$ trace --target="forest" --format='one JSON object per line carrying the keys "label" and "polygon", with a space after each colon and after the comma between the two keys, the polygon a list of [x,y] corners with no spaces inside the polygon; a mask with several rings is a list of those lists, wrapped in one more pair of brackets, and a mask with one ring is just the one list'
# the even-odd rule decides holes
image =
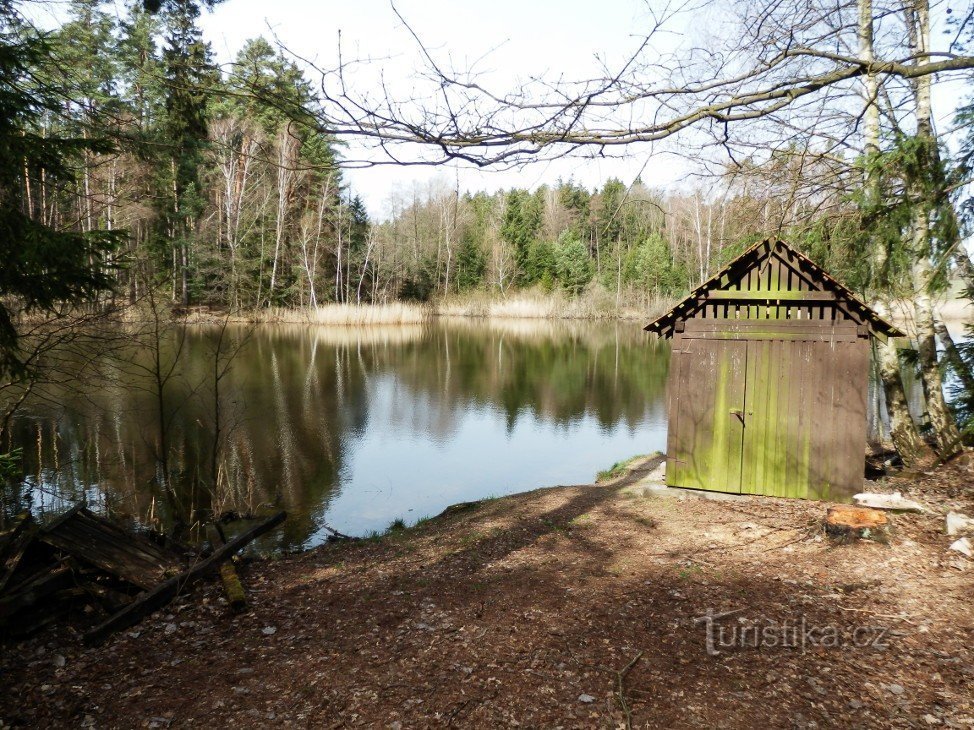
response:
{"label": "forest", "polygon": [[[460,191],[443,180],[392,195],[385,220],[370,220],[362,201],[341,177],[342,144],[317,122],[326,106],[308,75],[284,52],[260,37],[247,42],[229,67],[218,69],[198,26],[199,6],[175,2],[155,14],[134,3],[121,18],[101,1],[71,0],[63,26],[43,34],[15,15],[7,19],[17,42],[44,46],[23,69],[26,92],[51,101],[30,123],[40,138],[97,140],[66,159],[70,177],[24,167],[20,182],[27,212],[47,225],[83,233],[124,231],[124,241],[110,254],[114,291],[135,302],[148,286],[165,287],[176,304],[252,310],[267,307],[310,307],[329,302],[429,301],[476,288],[502,294],[524,287],[560,288],[575,296],[589,287],[603,287],[620,303],[680,295],[706,278],[710,270],[770,231],[791,237],[854,284],[862,283],[855,256],[856,205],[838,191],[807,196],[792,150],[762,164],[726,170],[714,181],[688,192],[651,190],[639,181],[608,180],[599,190],[588,190],[568,179],[549,186],[489,193]],[[831,189],[840,191],[842,167],[836,164]]]}

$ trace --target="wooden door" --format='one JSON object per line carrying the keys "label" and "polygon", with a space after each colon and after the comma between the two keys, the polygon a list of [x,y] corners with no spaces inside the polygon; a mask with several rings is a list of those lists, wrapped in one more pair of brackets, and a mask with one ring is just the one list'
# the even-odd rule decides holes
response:
{"label": "wooden door", "polygon": [[827,408],[823,408],[823,403],[832,401],[822,390],[826,383],[819,375],[823,367],[821,343],[778,339],[748,341],[745,405],[745,430],[743,452],[742,488],[744,493],[786,497],[807,497],[814,438],[813,425],[819,429],[829,428]]}
{"label": "wooden door", "polygon": [[670,380],[670,425],[668,433],[667,484],[673,486],[728,492],[740,492],[743,451],[745,383],[747,342],[740,340],[677,337],[674,341]]}
{"label": "wooden door", "polygon": [[869,350],[867,339],[856,339],[855,335],[830,333],[827,338],[750,340],[747,344],[747,366],[741,492],[782,497],[832,499],[847,497],[862,488],[865,436],[865,402]]}

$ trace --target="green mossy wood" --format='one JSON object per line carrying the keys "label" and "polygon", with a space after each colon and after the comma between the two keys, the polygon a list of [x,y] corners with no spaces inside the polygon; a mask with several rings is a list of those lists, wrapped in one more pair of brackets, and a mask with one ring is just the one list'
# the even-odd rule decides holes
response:
{"label": "green mossy wood", "polygon": [[902,334],[815,264],[780,240],[766,240],[750,248],[669,311],[644,329],[673,340],[668,389],[668,430],[666,482],[669,486],[773,496],[837,500],[846,499],[862,488],[866,437],[866,407],[871,336],[896,337]]}

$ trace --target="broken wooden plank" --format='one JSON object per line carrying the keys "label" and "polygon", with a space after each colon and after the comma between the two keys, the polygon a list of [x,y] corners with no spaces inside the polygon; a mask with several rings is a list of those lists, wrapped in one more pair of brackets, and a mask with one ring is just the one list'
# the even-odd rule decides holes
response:
{"label": "broken wooden plank", "polygon": [[99,644],[114,632],[127,628],[137,623],[143,618],[169,603],[182,591],[214,569],[256,538],[272,529],[285,520],[287,512],[281,511],[263,521],[231,540],[185,572],[168,580],[146,593],[140,596],[131,604],[85,634],[84,641],[88,644]]}
{"label": "broken wooden plank", "polygon": [[145,590],[150,590],[172,575],[181,571],[184,565],[175,554],[159,546],[142,536],[125,530],[106,519],[80,508],[43,530],[38,537],[41,541],[61,551]]}
{"label": "broken wooden plank", "polygon": [[13,551],[13,546],[19,535],[22,534],[32,520],[30,513],[25,510],[13,518],[13,526],[0,534],[0,565],[3,565]]}
{"label": "broken wooden plank", "polygon": [[[245,591],[233,564],[232,558],[220,565],[219,571],[226,595],[232,610],[239,612],[245,609],[247,601]],[[206,529],[208,541],[215,550],[225,545],[225,539],[218,527],[213,523],[209,523]]]}
{"label": "broken wooden plank", "polygon": [[0,560],[0,593],[2,593],[11,581],[31,544],[36,534],[37,526],[26,512],[25,517],[10,531],[9,540],[4,543],[4,548]]}
{"label": "broken wooden plank", "polygon": [[67,566],[57,565],[43,572],[36,574],[14,587],[4,596],[0,600],[0,623],[4,621],[17,612],[31,607],[44,598],[66,587],[73,585],[74,581],[71,571]]}
{"label": "broken wooden plank", "polygon": [[85,502],[81,501],[72,506],[71,508],[57,517],[52,521],[46,524],[44,529],[49,531],[57,529],[61,525],[71,519],[83,509],[85,508]]}

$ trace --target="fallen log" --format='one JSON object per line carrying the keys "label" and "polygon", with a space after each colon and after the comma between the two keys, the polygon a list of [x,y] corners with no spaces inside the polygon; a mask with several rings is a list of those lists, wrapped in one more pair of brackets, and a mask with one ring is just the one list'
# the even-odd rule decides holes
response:
{"label": "fallen log", "polygon": [[242,548],[261,535],[272,529],[285,520],[287,512],[281,511],[256,525],[228,542],[185,572],[166,581],[138,597],[129,605],[86,633],[83,641],[89,645],[98,645],[115,632],[133,626],[143,618],[166,605],[189,586],[212,571]]}
{"label": "fallen log", "polygon": [[[231,559],[220,565],[219,571],[226,595],[232,610],[239,612],[245,609],[247,601],[245,591]],[[212,523],[208,523],[206,530],[208,539],[214,551],[225,544],[225,539],[218,527]]]}

